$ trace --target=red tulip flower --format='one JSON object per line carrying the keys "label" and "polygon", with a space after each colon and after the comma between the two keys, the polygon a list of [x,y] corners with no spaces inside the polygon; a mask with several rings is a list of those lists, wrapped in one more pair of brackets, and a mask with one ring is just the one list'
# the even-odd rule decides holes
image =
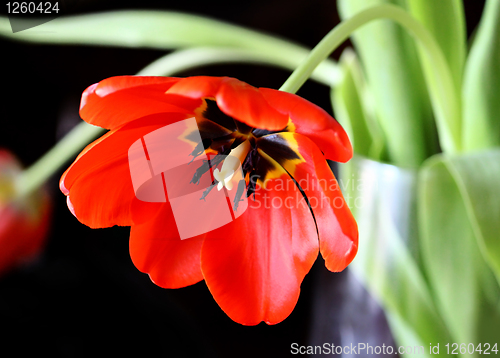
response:
{"label": "red tulip flower", "polygon": [[[344,199],[326,159],[344,162],[352,157],[352,148],[347,135],[338,123],[321,108],[293,94],[266,88],[256,88],[233,78],[201,77],[179,78],[126,76],[110,78],[91,86],[83,93],[80,112],[84,121],[110,130],[106,135],[87,146],[61,178],[60,186],[68,201],[68,206],[79,221],[92,228],[110,227],[114,225],[131,226],[130,243],[131,258],[138,269],[149,274],[154,283],[165,288],[180,288],[204,280],[217,303],[234,321],[247,325],[255,325],[262,321],[271,324],[279,323],[290,314],[298,300],[301,282],[321,251],[328,269],[335,272],[343,270],[357,254],[357,225]],[[128,158],[129,148],[147,134],[164,127],[194,117],[203,143],[191,143],[194,158],[201,153],[235,156],[240,160],[244,180],[242,187],[248,197],[248,206],[245,212],[228,224],[186,240],[180,238],[169,199],[161,203],[142,201],[135,195]],[[219,177],[219,189],[227,184],[220,178],[225,166],[224,162],[212,173]],[[211,174],[201,171],[200,177]],[[192,226],[198,223],[193,217]]]}
{"label": "red tulip flower", "polygon": [[41,250],[45,242],[49,226],[51,211],[50,199],[44,191],[39,191],[25,198],[16,198],[16,183],[22,170],[21,166],[13,155],[5,150],[0,150],[0,275],[35,257]]}

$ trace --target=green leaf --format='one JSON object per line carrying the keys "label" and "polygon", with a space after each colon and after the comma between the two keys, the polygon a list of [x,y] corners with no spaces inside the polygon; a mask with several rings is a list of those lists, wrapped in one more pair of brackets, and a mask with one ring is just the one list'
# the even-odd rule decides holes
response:
{"label": "green leaf", "polygon": [[[61,17],[33,28],[12,34],[8,19],[0,16],[0,35],[13,40],[52,44],[72,44],[113,46],[139,48],[173,49],[199,46],[210,47],[240,48],[254,51],[254,55],[260,53],[273,63],[295,68],[308,56],[310,49],[296,44],[290,41],[235,25],[201,16],[169,11],[115,11],[104,13]],[[340,72],[335,62],[331,60],[326,60],[316,69],[314,78],[330,85],[336,83],[340,78]]]}
{"label": "green leaf", "polygon": [[[461,145],[461,116],[460,92],[462,84],[462,77],[466,54],[466,39],[465,18],[462,0],[448,0],[444,1],[426,0],[405,0],[410,13],[425,26],[437,43],[444,57],[451,76],[450,88],[443,86],[441,75],[436,69],[437,64],[429,58],[425,49],[419,46],[418,52],[424,72],[428,91],[434,110],[439,130],[443,132],[443,123],[447,123],[457,147]],[[439,96],[443,95],[443,91],[453,91],[453,97],[457,100],[448,108],[442,108],[439,102]],[[427,122],[427,131],[431,143],[435,141],[434,133],[435,127],[433,123]],[[450,152],[448,144],[442,140],[441,144],[444,152]],[[455,150],[460,148],[452,148]]]}
{"label": "green leaf", "polygon": [[340,184],[346,199],[357,221],[359,229],[359,252],[350,266],[371,292],[381,303],[386,312],[398,345],[411,346],[424,346],[427,356],[429,344],[444,346],[451,341],[451,336],[434,302],[419,264],[417,233],[417,219],[416,202],[417,174],[416,170],[407,170],[355,156],[349,163],[341,165],[341,177]]}
{"label": "green leaf", "polygon": [[[498,179],[500,172],[500,151],[459,156],[437,156],[428,161],[422,169],[420,178],[419,206],[422,252],[430,283],[437,300],[439,308],[453,336],[454,342],[483,343],[495,343],[500,335],[500,288],[490,267],[484,259],[478,240],[484,248],[483,253],[498,265],[499,242],[500,222],[500,187]],[[497,256],[492,254],[496,250]]]}
{"label": "green leaf", "polygon": [[[381,20],[368,24],[353,35],[353,41],[362,61],[369,85],[373,93],[376,105],[377,117],[385,134],[390,161],[398,165],[417,167],[430,155],[437,152],[436,141],[428,134],[432,133],[432,112],[416,50],[413,39],[397,24],[390,20]],[[350,17],[371,6],[392,2],[388,0],[340,0],[338,4],[340,15],[344,18]]]}
{"label": "green leaf", "polygon": [[500,149],[497,149],[472,153],[458,157],[453,157],[446,163],[455,180],[465,202],[469,219],[482,252],[496,274],[498,281],[500,282],[500,173]]}
{"label": "green leaf", "polygon": [[499,118],[500,108],[500,0],[487,0],[481,20],[467,62],[465,70],[463,92],[463,147],[468,150],[485,149],[500,146],[500,122]]}
{"label": "green leaf", "polygon": [[362,70],[354,52],[349,49],[345,49],[342,53],[339,64],[343,73],[342,81],[336,86],[332,88],[331,95],[335,116],[346,130],[350,136],[355,153],[374,159],[381,159],[384,142],[383,134],[372,116],[375,115],[370,112],[369,94],[363,76]]}
{"label": "green leaf", "polygon": [[[463,5],[461,0],[448,0],[444,1],[426,0],[407,0],[408,7],[412,15],[422,23],[431,33],[437,41],[445,57],[452,74],[456,90],[461,89],[463,71],[466,55],[466,48],[467,44],[466,39],[465,19]],[[433,65],[425,61],[423,56],[423,62],[426,67]],[[432,73],[427,74],[432,76]]]}

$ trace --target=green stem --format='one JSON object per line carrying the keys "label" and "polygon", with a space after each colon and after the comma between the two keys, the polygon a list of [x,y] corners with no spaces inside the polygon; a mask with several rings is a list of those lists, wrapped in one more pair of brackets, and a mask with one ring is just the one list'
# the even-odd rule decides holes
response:
{"label": "green stem", "polygon": [[[202,16],[171,11],[122,10],[102,13],[60,17],[43,25],[13,34],[8,18],[0,16],[0,35],[19,41],[53,44],[81,44],[90,45],[150,48],[162,50],[203,46],[212,47],[225,47],[251,50],[274,58],[278,62],[287,63],[292,60],[298,59],[302,60],[308,56],[310,49],[287,40],[232,24]],[[333,82],[341,78],[341,73],[333,60],[327,60],[318,67],[328,67],[329,81]],[[25,21],[28,28],[29,20],[17,19],[21,25]]]}
{"label": "green stem", "polygon": [[450,70],[445,58],[437,42],[426,28],[400,7],[388,4],[384,4],[369,8],[342,22],[329,32],[311,52],[307,59],[298,67],[281,87],[280,90],[295,93],[311,75],[314,69],[324,60],[344,41],[356,30],[362,26],[376,19],[390,19],[398,23],[419,41],[433,66],[434,75],[437,79],[437,89],[433,94],[433,96],[440,141],[444,152],[451,153],[459,151],[461,142],[460,115],[458,111],[458,101]]}
{"label": "green stem", "polygon": [[103,128],[98,127],[82,122],[76,126],[61,140],[36,162],[22,173],[17,183],[17,197],[24,197],[30,194],[37,189],[65,163],[91,141],[104,132]]}
{"label": "green stem", "polygon": [[[285,58],[276,52],[261,51],[254,49],[244,49],[215,47],[198,47],[180,50],[165,56],[152,63],[136,74],[145,76],[150,75],[158,75],[167,76],[197,67],[216,64],[233,63],[260,64],[276,66],[293,71],[302,63],[303,57],[294,56]],[[324,61],[322,65],[317,67],[311,75],[311,79],[328,86],[333,86],[338,84],[341,78],[340,70],[334,62],[328,62]]]}

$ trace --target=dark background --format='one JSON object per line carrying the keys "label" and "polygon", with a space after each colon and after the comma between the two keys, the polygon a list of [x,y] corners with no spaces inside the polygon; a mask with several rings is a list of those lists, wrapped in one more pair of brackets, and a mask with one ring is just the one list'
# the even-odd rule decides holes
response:
{"label": "dark background", "polygon": [[[20,356],[49,354],[53,357],[79,357],[107,355],[181,357],[277,357],[290,355],[290,344],[295,342],[301,345],[339,342],[341,327],[347,320],[380,343],[392,344],[384,319],[377,306],[362,293],[356,300],[348,297],[350,277],[346,272],[339,274],[328,273],[320,257],[302,284],[302,292],[295,310],[284,322],[274,326],[245,327],[231,321],[216,304],[203,282],[179,290],[166,290],[156,286],[133,266],[128,253],[128,228],[91,230],[78,222],[67,209],[64,195],[59,192],[57,183],[63,168],[46,185],[53,195],[54,213],[52,229],[46,248],[37,261],[14,270],[0,278],[0,349],[8,356]],[[0,146],[12,150],[26,166],[31,164],[54,145],[58,139],[79,121],[78,108],[81,93],[89,85],[111,76],[134,74],[149,63],[165,54],[163,51],[82,46],[53,46],[11,42],[0,38],[2,58],[2,97],[0,111]],[[87,0],[78,8],[70,9],[70,13],[84,13],[105,10],[128,9],[162,9],[186,11],[210,16],[282,36],[312,48],[339,21],[335,1],[319,0],[266,0],[239,2],[197,1],[105,1]],[[286,71],[260,66],[233,65],[206,67],[178,74],[182,76],[199,74],[233,76],[257,86],[279,88],[289,75]],[[310,81],[298,93],[332,113],[328,88]],[[483,1],[467,0],[466,5],[469,33],[475,28],[481,14]]]}

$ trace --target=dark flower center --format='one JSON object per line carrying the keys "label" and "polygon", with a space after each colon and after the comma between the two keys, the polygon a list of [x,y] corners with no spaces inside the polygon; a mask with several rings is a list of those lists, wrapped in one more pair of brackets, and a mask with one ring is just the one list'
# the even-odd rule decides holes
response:
{"label": "dark flower center", "polygon": [[[205,98],[202,106],[195,111],[198,128],[202,142],[197,144],[192,153],[193,159],[204,153],[211,154],[211,158],[198,168],[191,181],[196,184],[204,174],[220,166],[227,156],[236,152],[244,145],[247,147],[240,159],[243,173],[244,183],[238,183],[239,190],[244,186],[249,197],[254,191],[257,183],[264,183],[279,161],[298,159],[300,158],[296,151],[290,147],[289,143],[277,134],[291,131],[288,127],[278,131],[272,131],[251,127],[244,123],[235,119],[221,111],[214,99]],[[251,145],[246,146],[245,141]],[[218,182],[214,179],[214,184]]]}

